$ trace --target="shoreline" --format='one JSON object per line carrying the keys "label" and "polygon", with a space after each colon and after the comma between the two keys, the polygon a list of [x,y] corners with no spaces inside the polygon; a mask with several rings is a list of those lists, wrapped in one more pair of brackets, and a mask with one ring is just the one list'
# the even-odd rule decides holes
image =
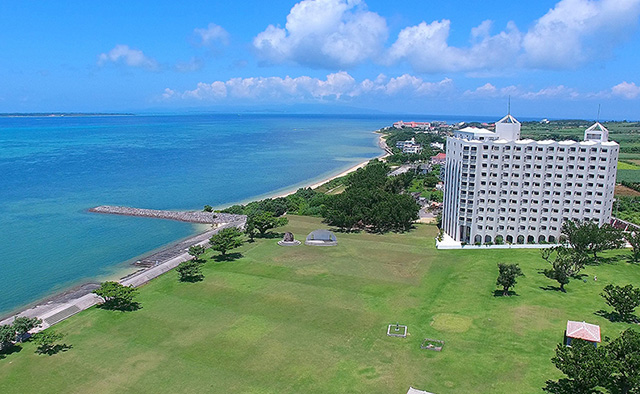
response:
{"label": "shoreline", "polygon": [[[19,306],[12,310],[0,315],[0,324],[10,324],[15,316],[40,317],[43,321],[43,326],[33,332],[42,330],[96,304],[100,300],[90,292],[99,286],[96,278],[91,278],[64,289],[56,291],[25,305]],[[176,240],[153,250],[147,251],[122,262],[120,265],[130,262],[132,271],[122,277],[116,278],[126,270],[122,269],[118,270],[119,274],[114,274],[112,279],[122,283],[130,283],[137,287],[146,283],[150,280],[172,269],[187,258],[186,252],[163,261],[155,266],[147,268],[136,267],[132,262],[173,250],[180,245],[188,243],[201,244],[208,242],[208,236],[203,240],[204,235],[234,224],[234,222],[214,229],[200,229],[190,236]],[[312,180],[304,182],[299,186],[292,186],[280,191],[275,191],[262,195],[252,197],[242,204],[269,198],[285,197],[294,193],[300,188],[317,188],[332,180],[349,174],[367,165],[371,160],[384,158],[390,155],[390,151],[381,133],[374,130],[373,134],[378,134],[377,145],[383,152],[373,158],[363,161],[340,172],[317,181]],[[58,321],[46,322],[53,315],[57,315],[71,309],[75,308],[72,313]],[[150,276],[148,271],[161,271],[158,275]],[[171,266],[167,269],[161,269],[167,265]],[[135,279],[146,278],[142,281]],[[234,204],[227,204],[226,207]]]}
{"label": "shoreline", "polygon": [[337,178],[343,177],[364,167],[372,160],[379,159],[384,159],[390,155],[390,151],[384,139],[384,135],[376,131],[374,134],[378,134],[377,146],[384,152],[375,157],[361,162],[337,174],[329,176],[313,183],[304,183],[304,185],[294,189],[288,188],[283,191],[268,193],[263,196],[259,196],[248,201],[249,202],[269,198],[275,199],[276,198],[286,197],[295,193],[300,188],[308,188],[315,189]]}

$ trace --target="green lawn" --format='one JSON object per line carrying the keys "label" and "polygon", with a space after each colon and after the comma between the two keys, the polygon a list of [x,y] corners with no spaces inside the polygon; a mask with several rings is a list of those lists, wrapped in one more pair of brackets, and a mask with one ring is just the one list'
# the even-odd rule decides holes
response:
{"label": "green lawn", "polygon": [[[338,234],[338,247],[278,247],[275,239],[260,239],[239,249],[243,256],[235,261],[206,263],[204,282],[180,284],[174,271],[141,288],[139,300],[144,308],[134,312],[116,312],[92,308],[56,326],[73,349],[53,356],[37,356],[31,343],[0,361],[0,393],[58,392],[71,393],[149,392],[158,393],[197,392],[244,393],[403,393],[411,386],[438,393],[538,393],[546,379],[560,377],[550,360],[569,319],[600,324],[604,336],[614,337],[629,324],[611,323],[593,312],[607,308],[599,294],[607,283],[639,283],[640,267],[625,262],[626,251],[605,253],[608,263],[585,268],[589,280],[570,282],[567,294],[547,289],[555,284],[538,272],[545,267],[538,250],[436,251],[434,247],[435,226],[421,225],[408,234]],[[517,297],[493,297],[498,262],[518,262],[525,274],[516,287]],[[323,227],[319,219],[293,216],[285,229],[302,239],[313,229]],[[405,339],[385,336],[388,323],[408,324],[409,336]],[[441,353],[419,349],[424,337],[447,341]]]}

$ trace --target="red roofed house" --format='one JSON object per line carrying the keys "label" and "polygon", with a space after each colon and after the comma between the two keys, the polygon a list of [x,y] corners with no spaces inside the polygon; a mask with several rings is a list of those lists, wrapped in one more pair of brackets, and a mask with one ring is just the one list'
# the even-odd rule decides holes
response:
{"label": "red roofed house", "polygon": [[566,338],[566,345],[570,347],[571,342],[574,338],[578,339],[582,339],[591,342],[596,346],[601,342],[600,326],[591,324],[585,322],[567,321]]}
{"label": "red roofed house", "polygon": [[436,164],[441,165],[445,164],[446,160],[446,154],[444,153],[439,153],[436,155],[431,157],[431,164]]}

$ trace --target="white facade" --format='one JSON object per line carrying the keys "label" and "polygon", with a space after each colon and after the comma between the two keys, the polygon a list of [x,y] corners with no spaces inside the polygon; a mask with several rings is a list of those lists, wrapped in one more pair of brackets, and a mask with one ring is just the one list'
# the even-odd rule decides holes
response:
{"label": "white facade", "polygon": [[417,154],[421,152],[422,151],[422,147],[421,145],[416,143],[415,138],[411,138],[410,140],[404,141],[399,141],[396,143],[396,147],[402,149],[402,152],[405,153]]}
{"label": "white facade", "polygon": [[[526,244],[545,242],[555,242],[559,239],[562,223],[566,220],[595,220],[601,225],[610,221],[613,201],[619,145],[615,142],[605,140],[609,132],[601,132],[602,140],[574,141],[536,141],[528,139],[520,140],[520,124],[509,115],[496,124],[496,132],[457,133],[447,139],[443,220],[443,230],[456,241],[472,244],[479,243],[496,243],[496,238],[501,237],[504,242]],[[505,126],[499,126],[506,120]]]}

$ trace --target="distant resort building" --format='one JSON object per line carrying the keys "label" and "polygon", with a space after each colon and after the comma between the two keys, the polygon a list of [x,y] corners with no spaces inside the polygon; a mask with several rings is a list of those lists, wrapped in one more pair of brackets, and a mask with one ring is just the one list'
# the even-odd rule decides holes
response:
{"label": "distant resort building", "polygon": [[430,122],[416,122],[414,121],[410,122],[406,122],[400,121],[395,123],[394,122],[393,127],[398,129],[405,128],[411,128],[424,130],[428,130],[432,127]]}
{"label": "distant resort building", "polygon": [[410,140],[406,141],[399,141],[396,143],[396,147],[402,150],[403,153],[414,154],[419,154],[422,150],[423,149],[421,145],[417,143],[416,144],[415,138],[411,138]]}
{"label": "distant resort building", "polygon": [[452,243],[486,244],[493,243],[533,244],[559,241],[562,222],[569,220],[594,220],[600,225],[610,222],[612,210],[619,146],[616,142],[608,141],[608,130],[598,122],[585,131],[584,141],[565,141],[520,139],[520,123],[509,114],[496,123],[494,131],[470,127],[455,131],[453,137],[448,137],[446,145],[445,185],[443,219],[443,229]]}

